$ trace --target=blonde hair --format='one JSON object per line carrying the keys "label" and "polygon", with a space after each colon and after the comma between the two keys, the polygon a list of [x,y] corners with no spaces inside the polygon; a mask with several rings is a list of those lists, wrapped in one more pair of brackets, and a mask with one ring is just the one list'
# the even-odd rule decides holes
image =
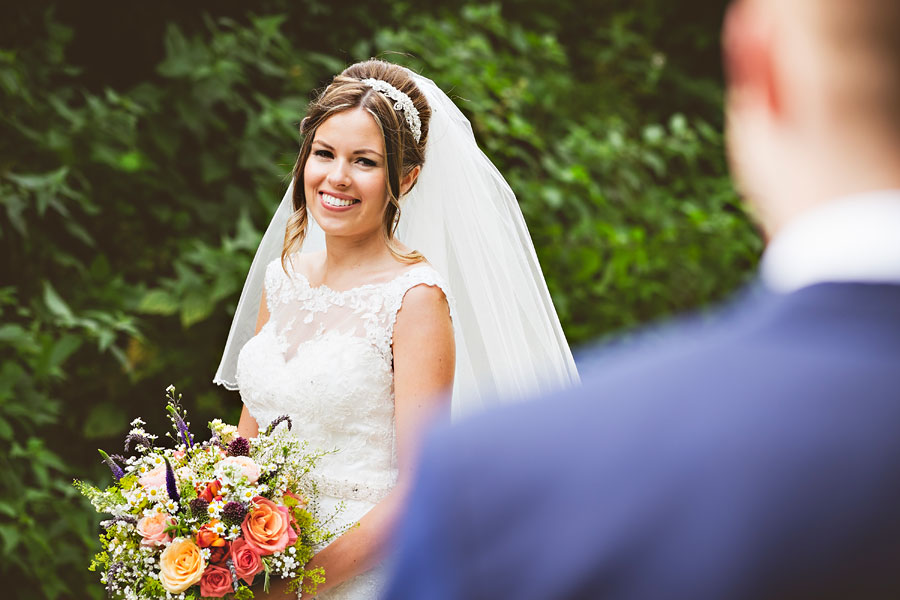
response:
{"label": "blonde hair", "polygon": [[[383,220],[383,231],[389,249],[398,260],[411,263],[423,260],[422,255],[416,251],[404,253],[397,248],[394,236],[400,213],[401,181],[417,167],[423,165],[431,111],[425,98],[405,69],[382,60],[372,59],[350,66],[337,76],[308,107],[306,117],[301,121],[300,132],[302,139],[301,147],[293,172],[294,185],[292,201],[293,213],[287,223],[281,259],[283,267],[288,256],[300,248],[306,236],[308,220],[304,181],[304,169],[311,152],[311,145],[318,127],[333,115],[357,108],[362,108],[371,114],[383,134],[389,200]],[[408,95],[418,112],[421,123],[421,136],[417,143],[401,111],[395,110],[393,101],[361,81],[369,78],[382,80]]]}

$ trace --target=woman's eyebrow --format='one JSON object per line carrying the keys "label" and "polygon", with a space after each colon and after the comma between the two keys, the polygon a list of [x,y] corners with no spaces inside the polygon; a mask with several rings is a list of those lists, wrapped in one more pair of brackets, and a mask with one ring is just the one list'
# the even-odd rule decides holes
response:
{"label": "woman's eyebrow", "polygon": [[[354,155],[370,153],[382,158],[384,157],[380,152],[367,148],[364,148],[353,151]],[[317,139],[312,143],[321,145],[324,148],[333,152],[335,148],[323,140]]]}

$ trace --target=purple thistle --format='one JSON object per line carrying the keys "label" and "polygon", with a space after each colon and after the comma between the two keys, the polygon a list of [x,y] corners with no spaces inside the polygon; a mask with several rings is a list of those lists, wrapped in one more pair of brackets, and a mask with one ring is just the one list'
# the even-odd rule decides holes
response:
{"label": "purple thistle", "polygon": [[281,415],[272,421],[266,431],[266,435],[271,434],[278,425],[286,420],[288,431],[292,430],[292,423],[291,418],[287,415]]}
{"label": "purple thistle", "polygon": [[166,486],[169,498],[173,501],[177,503],[180,501],[180,496],[177,489],[176,481],[174,472],[168,460],[164,458],[166,467]]}
{"label": "purple thistle", "polygon": [[98,449],[103,459],[103,461],[110,469],[115,480],[118,482],[125,474],[123,470],[107,453],[102,450]]}
{"label": "purple thistle", "polygon": [[190,501],[190,506],[191,514],[195,517],[201,519],[208,519],[208,511],[209,504],[204,498],[196,498]]}
{"label": "purple thistle", "polygon": [[250,441],[242,437],[237,437],[227,446],[227,454],[231,456],[249,456],[250,446]]}
{"label": "purple thistle", "polygon": [[226,525],[231,526],[240,525],[247,513],[247,508],[242,503],[231,501],[224,506],[222,510],[222,520]]}
{"label": "purple thistle", "polygon": [[186,448],[191,449],[193,442],[193,438],[190,433],[187,426],[175,406],[168,404],[167,409],[172,415],[179,433]]}

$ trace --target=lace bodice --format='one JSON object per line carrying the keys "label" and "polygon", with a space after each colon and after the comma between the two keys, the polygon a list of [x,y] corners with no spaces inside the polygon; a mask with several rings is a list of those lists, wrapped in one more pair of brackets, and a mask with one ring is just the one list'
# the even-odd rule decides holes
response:
{"label": "lace bodice", "polygon": [[415,265],[388,282],[363,285],[340,293],[325,286],[312,287],[306,277],[289,264],[286,273],[278,259],[267,266],[265,286],[269,320],[241,351],[237,366],[237,377],[243,401],[262,429],[281,413],[291,416],[295,432],[314,448],[338,451],[324,458],[317,474],[320,492],[337,498],[375,502],[385,495],[397,478],[397,463],[394,426],[392,336],[397,314],[408,289],[421,284],[441,287],[449,302],[453,301],[440,275],[428,264]]}
{"label": "lace bodice", "polygon": [[[288,263],[286,273],[279,258],[268,265],[264,282],[269,320],[243,347],[238,357],[236,377],[244,403],[262,429],[283,413],[291,417],[295,434],[309,442],[311,449],[337,450],[323,458],[313,475],[318,487],[320,508],[325,515],[340,505],[342,509],[330,526],[337,528],[355,523],[391,490],[397,478],[397,455],[395,442],[392,345],[394,325],[407,290],[422,284],[441,287],[452,310],[452,298],[440,275],[429,264],[415,265],[388,282],[363,285],[340,293],[325,286],[312,287],[307,278]],[[374,568],[319,596],[323,600],[359,600],[379,597],[383,570]]]}

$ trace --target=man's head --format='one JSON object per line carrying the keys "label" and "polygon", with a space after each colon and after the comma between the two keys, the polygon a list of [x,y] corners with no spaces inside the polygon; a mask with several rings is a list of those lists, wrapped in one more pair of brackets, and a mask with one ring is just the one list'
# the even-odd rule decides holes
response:
{"label": "man's head", "polygon": [[808,208],[842,195],[900,186],[900,34],[900,0],[735,0],[727,15],[723,40],[728,86],[727,112],[729,147],[733,172],[743,190],[754,205],[765,228],[771,234]]}

